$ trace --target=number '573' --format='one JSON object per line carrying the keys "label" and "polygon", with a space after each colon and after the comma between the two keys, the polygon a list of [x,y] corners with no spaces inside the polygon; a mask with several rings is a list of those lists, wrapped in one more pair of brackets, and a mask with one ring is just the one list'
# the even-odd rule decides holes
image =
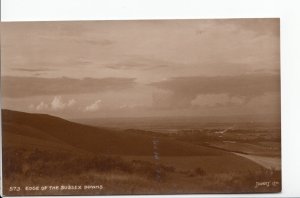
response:
{"label": "number '573'", "polygon": [[16,186],[10,186],[9,189],[9,191],[20,191],[22,189],[20,187]]}

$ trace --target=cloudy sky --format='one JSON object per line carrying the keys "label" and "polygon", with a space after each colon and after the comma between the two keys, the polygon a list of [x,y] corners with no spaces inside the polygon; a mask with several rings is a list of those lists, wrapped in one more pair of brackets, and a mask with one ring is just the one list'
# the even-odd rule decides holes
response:
{"label": "cloudy sky", "polygon": [[228,19],[226,20],[160,20],[138,21],[99,21],[67,22],[25,22],[3,23],[1,27],[1,68],[2,104],[3,108],[36,113],[46,113],[69,118],[92,117],[178,116],[200,116],[254,114],[278,114],[280,110],[280,75],[279,19]]}

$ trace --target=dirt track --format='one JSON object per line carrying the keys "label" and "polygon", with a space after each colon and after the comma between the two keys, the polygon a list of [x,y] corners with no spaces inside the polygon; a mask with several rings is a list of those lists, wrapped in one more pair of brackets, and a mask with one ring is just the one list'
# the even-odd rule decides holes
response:
{"label": "dirt track", "polygon": [[238,153],[232,152],[235,154],[239,156],[241,156],[251,160],[261,165],[266,168],[271,169],[280,170],[281,168],[281,163],[280,158],[272,157],[268,157],[252,155]]}

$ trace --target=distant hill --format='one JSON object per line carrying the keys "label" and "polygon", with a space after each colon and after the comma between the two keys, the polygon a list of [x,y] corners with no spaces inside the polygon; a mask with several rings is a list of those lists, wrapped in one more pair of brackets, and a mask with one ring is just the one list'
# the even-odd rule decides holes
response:
{"label": "distant hill", "polygon": [[92,126],[96,126],[107,127],[118,129],[133,129],[148,130],[152,130],[156,132],[163,132],[175,130],[195,129],[215,127],[229,127],[234,126],[238,128],[256,128],[254,127],[280,128],[280,114],[263,114],[261,115],[239,115],[231,116],[233,115],[223,116],[187,116],[153,117],[133,117],[99,118],[91,118],[73,119],[72,121],[78,123],[87,124]]}
{"label": "distant hill", "polygon": [[[214,149],[194,145],[162,137],[155,137],[153,133],[145,134],[140,134],[126,133],[126,132],[95,127],[76,123],[56,117],[44,114],[35,114],[6,110],[2,110],[3,146],[6,147],[15,147],[30,148],[39,147],[37,148],[67,150],[72,152],[90,152],[96,154],[124,155],[133,156],[153,156],[153,148],[155,143],[158,147],[158,151],[161,156],[189,156],[198,155],[203,156],[232,155],[228,153]],[[153,141],[159,141],[156,143]]]}

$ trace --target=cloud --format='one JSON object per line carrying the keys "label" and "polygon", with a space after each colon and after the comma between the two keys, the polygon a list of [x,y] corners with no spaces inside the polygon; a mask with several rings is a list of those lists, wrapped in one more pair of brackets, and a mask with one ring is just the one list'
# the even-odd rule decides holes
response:
{"label": "cloud", "polygon": [[80,38],[82,39],[77,39],[77,42],[94,45],[104,46],[108,46],[114,44],[114,41],[106,39],[98,40],[100,39],[94,39],[96,40],[90,39],[84,39]]}
{"label": "cloud", "polygon": [[62,40],[76,43],[80,45],[93,45],[104,46],[108,46],[114,44],[114,41],[107,39],[101,38],[88,38],[76,36],[66,35],[60,35],[60,37],[53,37],[53,35],[48,35],[50,36],[38,36],[38,39],[42,39],[41,40],[53,42],[54,41],[62,41]]}
{"label": "cloud", "polygon": [[122,104],[124,105],[120,105],[119,108],[119,109],[128,110],[139,109],[148,107],[146,105],[138,104]]}
{"label": "cloud", "polygon": [[98,100],[97,100],[93,103],[85,107],[85,111],[92,112],[94,112],[98,110],[102,102],[100,99]]}
{"label": "cloud", "polygon": [[[162,107],[169,108],[185,108],[190,107],[192,103],[199,104],[203,95],[226,95],[223,99],[228,102],[239,103],[242,101],[246,102],[255,97],[271,92],[280,92],[280,79],[279,75],[263,74],[248,74],[250,75],[228,76],[218,76],[210,77],[204,76],[182,77],[177,77],[149,84],[162,90],[162,91],[155,95],[153,97],[154,106],[162,108]],[[213,98],[216,102],[214,103],[220,103],[220,98]]]}
{"label": "cloud", "polygon": [[76,100],[74,99],[72,99],[68,101],[67,106],[70,106],[68,107],[75,105],[76,104]]}
{"label": "cloud", "polygon": [[96,93],[106,91],[114,91],[129,88],[135,85],[134,78],[103,78],[99,79],[91,78],[87,78],[79,79],[63,77],[61,78],[49,78],[27,77],[3,76],[1,80],[2,88],[2,93],[4,97],[16,98],[25,97],[44,95],[80,94],[85,93]]}
{"label": "cloud", "polygon": [[62,110],[68,107],[70,107],[74,105],[75,105],[76,101],[77,100],[72,99],[65,103],[62,100],[61,96],[55,96],[51,103],[51,109],[54,110]]}
{"label": "cloud", "polygon": [[71,99],[66,102],[64,102],[61,96],[55,96],[51,102],[49,103],[45,103],[47,102],[42,101],[37,105],[36,106],[33,104],[31,104],[27,107],[31,110],[42,111],[46,110],[53,111],[58,111],[63,110],[69,108],[73,106],[77,103],[75,99]]}
{"label": "cloud", "polygon": [[177,77],[162,81],[158,82],[151,83],[150,85],[160,88],[164,90],[168,90],[181,95],[191,95],[196,96],[199,94],[220,94],[225,93],[234,96],[242,96],[251,97],[264,94],[266,92],[279,91],[280,85],[280,80],[279,75],[261,74],[248,74],[250,75],[228,76],[218,76],[208,77],[204,76],[182,77]]}
{"label": "cloud", "polygon": [[169,61],[161,60],[152,58],[148,58],[139,56],[131,56],[120,62],[114,62],[106,64],[102,64],[107,68],[117,70],[127,70],[131,69],[142,70],[147,70],[163,68],[168,67],[176,64]]}
{"label": "cloud", "polygon": [[223,106],[236,105],[240,105],[245,103],[245,98],[243,97],[237,97],[235,96],[231,97],[226,94],[207,94],[203,95],[198,95],[195,99],[191,101],[191,103],[193,106],[202,107],[210,107]]}
{"label": "cloud", "polygon": [[280,19],[278,18],[262,18],[260,19],[254,19],[256,20],[250,19],[244,19],[240,20],[237,24],[236,20],[227,20],[227,25],[231,24],[235,26],[237,26],[237,28],[254,32],[258,35],[262,35],[269,34],[275,35],[279,37],[280,28],[279,23],[280,25]]}
{"label": "cloud", "polygon": [[53,101],[51,103],[51,108],[54,110],[60,110],[65,108],[66,104],[65,104],[61,101],[61,97],[59,96],[55,96],[57,97],[54,97]]}
{"label": "cloud", "polygon": [[39,69],[23,68],[13,68],[11,69],[15,71],[30,72],[40,72],[49,71],[53,71],[53,69],[47,69],[43,68]]}
{"label": "cloud", "polygon": [[35,109],[38,111],[47,110],[49,106],[49,105],[45,103],[43,101],[41,102],[37,105]]}

